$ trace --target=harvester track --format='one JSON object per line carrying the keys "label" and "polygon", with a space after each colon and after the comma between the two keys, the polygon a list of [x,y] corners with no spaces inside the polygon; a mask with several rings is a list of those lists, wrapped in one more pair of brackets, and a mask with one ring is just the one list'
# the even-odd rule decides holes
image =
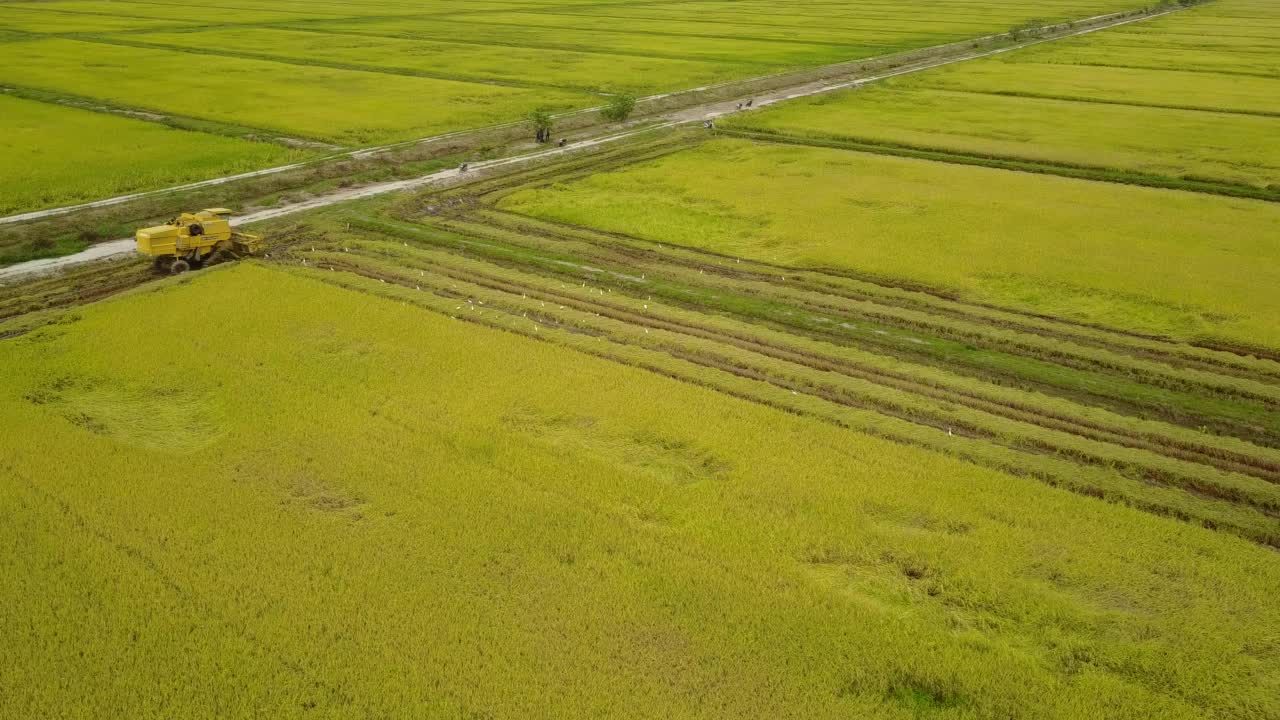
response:
{"label": "harvester track", "polygon": [[[400,220],[346,214],[327,240],[272,258],[342,286],[384,293],[409,292],[399,298],[454,317],[553,342],[857,430],[962,456],[967,460],[1090,495],[1235,533],[1267,545],[1280,545],[1280,453],[1262,444],[1212,435],[1167,420],[1134,417],[1124,402],[1081,406],[1079,394],[1042,392],[1013,373],[992,377],[907,353],[886,352],[887,343],[944,342],[915,326],[886,335],[833,332],[810,316],[845,301],[818,290],[866,282],[806,270],[803,285],[790,279],[797,271],[775,268],[571,228],[563,229],[498,213],[484,206],[484,192],[428,196],[400,206]],[[1245,362],[1230,364],[1237,374],[1214,375],[1205,363],[1190,367],[1158,363],[1150,356],[1115,352],[1129,337],[1107,350],[1166,374],[1193,399],[1242,383],[1266,396],[1274,386],[1245,371]],[[884,286],[878,295],[911,301],[910,311],[921,313],[933,302],[942,303],[954,321],[963,303]],[[1124,380],[1128,365],[1102,362],[1090,371]],[[726,302],[738,298],[769,305],[770,314]],[[525,182],[555,182],[555,173],[525,174]],[[1188,421],[1214,420],[1237,431],[1247,428],[1226,418],[1196,417]],[[1256,431],[1274,440],[1270,421]],[[1008,348],[1026,353],[1031,346],[1015,343]],[[1266,419],[1270,410],[1260,403],[1255,409]],[[982,330],[971,314],[964,320]]]}

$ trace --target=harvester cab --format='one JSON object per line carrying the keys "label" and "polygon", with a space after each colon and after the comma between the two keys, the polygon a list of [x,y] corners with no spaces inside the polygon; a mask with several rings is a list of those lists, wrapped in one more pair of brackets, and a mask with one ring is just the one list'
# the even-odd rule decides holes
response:
{"label": "harvester cab", "polygon": [[156,269],[163,272],[182,273],[191,268],[213,263],[225,258],[235,258],[256,252],[261,244],[261,237],[232,230],[228,217],[232,211],[225,208],[212,208],[193,213],[183,213],[166,224],[141,229],[136,233],[137,249],[140,254],[153,258]]}

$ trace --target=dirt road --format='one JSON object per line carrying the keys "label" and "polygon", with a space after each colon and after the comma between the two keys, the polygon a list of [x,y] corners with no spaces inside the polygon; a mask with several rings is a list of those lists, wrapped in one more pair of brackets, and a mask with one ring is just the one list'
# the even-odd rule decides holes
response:
{"label": "dirt road", "polygon": [[[495,159],[470,163],[469,172],[475,173],[533,162],[624,140],[642,134],[682,125],[710,121],[739,112],[748,112],[780,102],[856,87],[894,77],[1001,54],[1010,51],[1151,19],[1175,12],[1176,8],[1158,13],[1120,19],[1049,38],[1026,41],[1015,45],[953,57],[925,60],[876,75],[842,80],[809,82],[754,96],[751,108],[740,107],[740,100],[714,102],[682,109],[645,120],[645,124],[616,133],[580,140],[569,145]],[[448,169],[410,179],[384,182],[339,190],[302,201],[266,209],[234,218],[233,224],[239,226],[364,198],[458,180],[461,175],[459,169]],[[0,283],[28,275],[44,273],[75,265],[133,253],[134,239],[125,238],[95,245],[75,255],[29,261],[0,269]],[[157,191],[101,200],[91,203],[0,218],[0,224],[63,214],[77,210],[116,204],[140,197],[230,182],[244,178],[285,171],[302,165],[295,164]],[[467,130],[423,140],[417,140],[340,154],[346,157],[374,153],[403,145],[446,139],[473,131]],[[699,88],[654,97],[663,97],[705,89]]]}

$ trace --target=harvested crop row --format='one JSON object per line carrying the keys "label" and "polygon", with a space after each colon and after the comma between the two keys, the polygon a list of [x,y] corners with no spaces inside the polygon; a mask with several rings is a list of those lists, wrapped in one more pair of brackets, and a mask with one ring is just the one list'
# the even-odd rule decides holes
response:
{"label": "harvested crop row", "polygon": [[[757,320],[821,336],[837,342],[853,342],[913,361],[929,361],[947,369],[961,366],[979,377],[995,377],[1075,398],[1084,397],[1104,406],[1135,407],[1195,427],[1208,425],[1268,443],[1270,416],[1260,409],[1252,409],[1236,401],[1196,393],[1197,385],[1178,380],[1174,388],[1157,388],[1137,382],[1126,373],[1098,373],[1097,368],[1075,369],[1022,353],[975,347],[970,336],[958,342],[941,338],[931,316],[921,325],[886,322],[882,311],[907,313],[874,306],[876,317],[857,315],[859,307],[839,302],[829,294],[787,290],[780,283],[738,279],[732,267],[722,272],[713,267],[690,267],[657,261],[660,255],[649,255],[642,261],[625,257],[620,265],[629,274],[689,281],[697,286],[724,292],[699,291],[685,301],[751,316]],[[504,244],[509,247],[537,247],[565,262],[584,260],[599,264],[620,263],[618,256],[593,250],[578,243],[549,240],[541,242],[537,235],[509,232],[472,223],[464,226],[467,232],[490,240],[487,250]],[[371,220],[368,228],[397,233],[395,222]],[[1087,357],[1091,349],[1068,346],[1064,349]],[[980,337],[983,326],[968,327],[971,336]],[[443,221],[456,229],[464,227],[457,218]],[[399,232],[412,232],[412,226],[399,225]]]}
{"label": "harvested crop row", "polygon": [[154,278],[150,265],[143,263],[124,262],[96,266],[42,279],[15,285],[10,288],[0,287],[0,322],[36,311],[92,302],[138,286]]}
{"label": "harvested crop row", "polygon": [[[968,404],[1014,419],[1025,420],[1099,440],[1131,447],[1150,449],[1177,458],[1196,461],[1273,480],[1280,465],[1280,453],[1228,437],[1211,436],[1174,425],[1147,421],[1089,408],[1049,396],[983,382],[926,366],[903,363],[891,357],[862,351],[855,348],[705,312],[695,303],[693,309],[681,311],[686,326],[714,327],[719,337],[804,357],[826,371],[838,367],[842,373],[874,374],[881,383],[899,383],[922,393],[934,393],[937,399]],[[679,297],[656,276],[646,280],[631,274],[593,268],[589,271],[562,258],[548,257],[542,263],[528,256],[519,266],[503,262],[490,247],[479,251],[487,260],[516,268],[510,269],[492,265],[477,265],[500,276],[533,272],[576,281],[587,277],[592,282],[615,281],[616,295],[610,288],[610,301],[645,307],[656,296],[679,301]],[[460,236],[438,238],[428,235],[399,232],[396,239],[412,239],[416,248],[428,243],[451,251],[476,249]],[[378,226],[362,225],[358,218],[356,224],[374,231]],[[399,247],[382,250],[392,254],[400,252]],[[456,261],[477,264],[479,260]]]}
{"label": "harvested crop row", "polygon": [[[1143,336],[1104,327],[1090,326],[1059,319],[1020,313],[1003,308],[969,303],[928,292],[927,288],[887,284],[870,277],[861,277],[846,270],[789,268],[741,258],[731,258],[701,249],[658,244],[616,233],[607,233],[486,208],[479,213],[488,223],[521,231],[578,239],[615,251],[621,246],[648,253],[658,249],[664,254],[703,267],[718,266],[736,273],[751,272],[768,279],[786,278],[787,282],[850,298],[903,307],[1052,338],[1061,338],[1074,342],[1149,359],[1179,367],[1200,369],[1273,384],[1280,383],[1280,362]],[[589,174],[579,166],[559,176],[549,168],[540,172],[537,183],[530,178],[512,178],[498,186],[465,186],[452,192],[480,195],[490,202],[516,190],[559,182]],[[521,189],[519,180],[529,181]]]}
{"label": "harvested crop row", "polygon": [[[547,319],[548,310],[543,309],[543,310],[536,309],[532,309],[532,313],[536,316],[540,316],[540,318]],[[462,278],[454,278],[458,282],[467,282]],[[387,248],[388,246],[383,246],[383,250],[379,250],[382,252],[388,252]],[[417,279],[413,279],[413,282],[418,283],[423,281],[417,281]],[[389,268],[393,268],[397,264],[389,265]],[[491,304],[488,308],[490,310],[494,309]],[[956,425],[958,423],[952,423],[952,425]],[[554,316],[553,312],[550,316]],[[397,251],[399,250],[397,246]],[[492,301],[492,299],[489,300]],[[545,301],[544,304],[545,307]],[[483,307],[483,305],[480,306]]]}
{"label": "harvested crop row", "polygon": [[[835,372],[924,395],[931,393],[947,407],[956,404],[975,406],[978,410],[1040,425],[1062,424],[1073,437],[1080,433],[1087,437],[1099,427],[1081,431],[1069,409],[1047,416],[1025,402],[1031,395],[1024,395],[1023,404],[1010,406],[1009,397],[985,397],[992,386],[971,382],[962,389],[929,388],[915,379],[912,368],[880,357],[821,342],[805,342],[805,338],[699,313],[684,313],[685,321],[673,325],[671,319],[663,320],[664,328],[739,346],[747,350],[829,373]],[[583,277],[594,283],[607,271],[593,268],[584,272],[552,260],[552,270],[569,269],[570,287],[563,283],[565,273],[557,273],[560,278],[537,281],[524,271],[500,269],[476,260],[463,260],[448,251],[412,251],[385,244],[374,246],[374,252],[408,263],[403,254],[429,252],[434,264],[470,264],[466,272],[473,283],[477,273],[493,282],[503,283],[507,292],[535,292],[530,282],[541,283],[540,291],[555,294],[560,292],[577,293],[575,282]],[[1191,450],[1194,460],[1209,459],[1211,464],[1225,464],[1227,469],[1235,469],[1270,480],[1276,480],[1277,455],[1260,447],[1250,447],[1254,455],[1232,454],[1221,449],[1171,442],[1166,438],[1157,438],[1156,447],[1175,458]],[[621,287],[617,294],[609,287],[607,302],[603,289],[588,311],[597,311],[601,314],[620,313],[631,322],[654,322],[650,307],[668,314],[675,310],[654,303],[652,294],[645,301],[627,294],[638,295],[637,291],[654,293],[655,287],[637,285],[630,288]],[[1119,443],[1128,447],[1145,447],[1138,437],[1129,436]],[[1115,429],[1092,438],[1111,443]],[[958,419],[945,420],[952,425],[964,424]],[[569,291],[555,291],[556,285]],[[1084,451],[1072,450],[1079,455],[1086,455]]]}
{"label": "harvested crop row", "polygon": [[[1095,439],[1044,428],[1038,417],[1023,417],[1000,405],[953,393],[931,398],[928,390],[901,372],[897,378],[867,372],[862,364],[789,346],[777,333],[760,339],[751,327],[736,327],[728,332],[699,323],[674,321],[669,317],[671,310],[659,303],[627,298],[624,293],[613,294],[582,282],[582,290],[561,280],[548,280],[513,271],[500,272],[477,261],[456,259],[450,252],[413,250],[382,243],[353,250],[382,255],[410,269],[433,269],[457,280],[505,292],[555,302],[589,313],[696,338],[692,343],[704,357],[729,352],[754,373],[777,371],[788,382],[801,378],[810,388],[823,388],[836,381],[838,394],[852,390],[861,402],[876,405],[881,411],[942,427],[967,428],[977,434],[1001,438],[1025,449],[1055,452],[1089,463],[1126,467],[1149,481],[1182,485],[1206,494],[1255,504],[1264,509],[1280,509],[1274,496],[1277,488],[1265,482],[1174,459],[1151,456],[1146,450],[1128,447],[1099,454]],[[1273,481],[1277,464],[1272,459],[1260,476]],[[761,370],[760,355],[778,361]],[[424,267],[417,258],[425,253],[433,268]]]}
{"label": "harvested crop row", "polygon": [[[714,138],[693,149],[579,180],[516,192],[499,201],[504,210],[666,244],[696,247],[726,255],[809,269],[835,269],[878,277],[886,283],[938,289],[976,304],[992,304],[1191,343],[1217,340],[1266,347],[1280,330],[1270,306],[1280,295],[1257,290],[1272,286],[1269,239],[1280,221],[1280,209],[1273,203],[1096,182],[840,150]],[[1142,263],[1140,282],[1122,268]]]}
{"label": "harvested crop row", "polygon": [[[670,246],[640,241],[615,234],[602,235],[585,229],[547,223],[484,209],[477,214],[491,224],[527,235],[531,233],[551,238],[572,239],[594,244],[609,254],[630,240],[643,255],[665,259],[671,258],[691,267],[737,276],[747,276],[776,285],[781,281],[789,287],[813,289],[825,295],[894,308],[877,311],[882,318],[891,318],[896,311],[903,317],[925,318],[905,313],[915,310],[940,317],[924,323],[932,330],[952,328],[958,337],[978,337],[1007,329],[1012,333],[1003,335],[1009,343],[1028,348],[1054,348],[1056,342],[1075,361],[1143,372],[1165,373],[1168,365],[1193,371],[1198,379],[1219,386],[1225,381],[1214,376],[1224,374],[1244,381],[1234,389],[1274,400],[1276,391],[1269,387],[1280,373],[1274,363],[1181,345],[1160,347],[1158,341],[1141,338],[1124,338],[1139,344],[1133,349],[1119,343],[1095,342],[1086,334],[1084,344],[1106,352],[1074,355],[1069,348],[1081,340],[1073,333],[1044,330],[1036,326],[999,319],[989,320],[980,312],[954,312],[948,307],[939,312],[928,303],[909,303],[868,290],[864,282],[827,276],[812,271],[763,266],[749,261],[715,256]],[[1134,364],[1133,355],[1140,361],[1147,357],[1157,363]],[[960,304],[940,298],[941,303]]]}
{"label": "harvested crop row", "polygon": [[[676,352],[677,338],[657,329],[649,330],[624,322],[598,317],[587,311],[546,307],[543,303],[445,277],[433,282],[425,271],[415,276],[393,263],[380,263],[374,258],[359,260],[346,253],[315,258],[341,264],[384,286],[405,288],[415,302],[433,303],[432,308],[463,320],[498,325],[529,336],[547,339],[559,329],[553,342],[563,342],[595,354],[682,379],[689,379],[729,394],[801,412],[809,412],[840,425],[900,441],[948,451],[972,461],[1050,482],[1076,491],[1230,531],[1264,543],[1274,543],[1274,521],[1256,510],[1126,477],[1108,468],[1088,465],[948,434],[945,429],[889,416],[881,412],[831,401],[829,397],[801,391],[804,385],[771,382],[768,377],[721,364],[697,352]],[[341,272],[328,281],[346,283]],[[761,397],[760,386],[772,388]],[[700,369],[691,373],[686,368],[691,364]],[[624,343],[623,352],[615,344]]]}

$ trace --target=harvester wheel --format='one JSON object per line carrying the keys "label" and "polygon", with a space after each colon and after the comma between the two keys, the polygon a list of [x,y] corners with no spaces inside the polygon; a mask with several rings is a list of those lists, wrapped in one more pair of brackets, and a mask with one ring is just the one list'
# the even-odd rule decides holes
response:
{"label": "harvester wheel", "polygon": [[175,258],[162,256],[154,259],[153,265],[155,272],[165,273],[169,272],[174,259]]}
{"label": "harvester wheel", "polygon": [[183,259],[176,259],[170,267],[171,274],[179,274],[185,272],[190,269],[189,263]]}

